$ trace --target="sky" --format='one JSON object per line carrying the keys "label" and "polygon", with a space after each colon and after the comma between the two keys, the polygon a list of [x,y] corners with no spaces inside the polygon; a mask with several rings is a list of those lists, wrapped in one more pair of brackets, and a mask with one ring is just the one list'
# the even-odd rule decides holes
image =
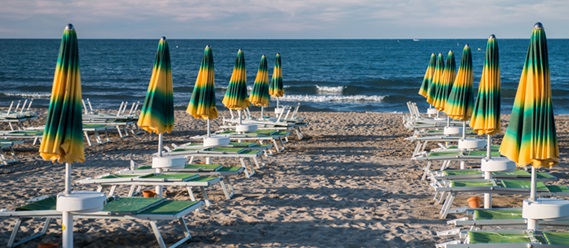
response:
{"label": "sky", "polygon": [[217,0],[2,0],[0,4],[0,38],[60,38],[66,23],[73,24],[80,38],[145,39],[153,39],[164,36],[170,39],[380,39],[475,38],[486,39],[491,33],[500,38],[529,38],[534,22],[542,22],[549,38],[569,38],[569,1],[565,0],[444,0]]}

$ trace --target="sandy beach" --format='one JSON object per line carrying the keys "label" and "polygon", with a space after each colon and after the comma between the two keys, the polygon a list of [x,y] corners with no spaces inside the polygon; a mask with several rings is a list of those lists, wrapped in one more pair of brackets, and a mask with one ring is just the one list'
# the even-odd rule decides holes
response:
{"label": "sandy beach", "polygon": [[[420,180],[422,164],[410,159],[414,145],[404,139],[413,133],[402,126],[403,114],[336,112],[300,112],[311,124],[302,130],[305,135],[304,140],[296,140],[293,135],[284,152],[265,159],[268,165],[251,178],[231,178],[237,194],[230,200],[224,199],[219,188],[211,190],[212,205],[190,215],[187,221],[193,238],[180,247],[431,247],[446,240],[436,237],[435,232],[451,228],[438,215],[439,206],[432,200],[433,191],[426,181]],[[38,147],[27,143],[15,147],[21,163],[0,167],[0,184],[5,192],[0,195],[1,208],[12,210],[34,197],[57,194],[63,190],[64,166],[41,160],[37,152]],[[74,180],[90,177],[128,168],[130,159],[140,162],[149,162],[157,147],[157,135],[143,134],[120,139],[117,133],[110,133],[111,142],[86,148],[86,163],[74,165]],[[142,222],[110,220],[75,220],[75,243],[77,247],[158,247],[149,225]],[[205,133],[205,122],[191,117],[182,110],[177,110],[175,131],[164,135],[164,144],[183,143],[190,136]],[[560,178],[558,184],[569,184],[569,170],[567,164],[569,116],[555,116],[561,156],[560,164],[548,172]],[[61,243],[61,227],[53,224],[46,235],[28,243],[22,247],[36,247],[41,242]],[[520,206],[524,195],[494,197],[494,207]],[[0,219],[0,246],[4,246],[9,238],[15,219]],[[188,193],[182,189],[168,188],[166,194],[167,198],[188,200]],[[175,227],[170,223],[162,223],[166,241],[182,237],[171,232]],[[74,184],[74,190],[95,190],[95,186]],[[466,195],[455,199],[455,206],[466,206]],[[125,195],[128,189],[124,186],[116,194]],[[236,161],[213,161],[233,165]],[[213,123],[213,130],[221,123],[220,119]],[[507,124],[508,116],[502,116],[503,125]],[[39,230],[39,225],[26,230]],[[494,143],[501,141],[499,135]]]}

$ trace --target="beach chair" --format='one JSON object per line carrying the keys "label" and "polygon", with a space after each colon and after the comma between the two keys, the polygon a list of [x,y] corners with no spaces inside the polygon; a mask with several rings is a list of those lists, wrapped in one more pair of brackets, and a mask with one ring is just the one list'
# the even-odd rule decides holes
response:
{"label": "beach chair", "polygon": [[[253,141],[258,142],[261,144],[265,144],[265,142],[269,142],[273,144],[274,149],[279,153],[285,150],[284,144],[288,141],[287,138],[290,134],[290,132],[285,130],[277,131],[279,130],[256,130],[255,132],[243,133],[239,133],[234,130],[226,130],[224,131],[216,132],[215,135],[228,137],[232,141],[242,142],[243,141]],[[203,139],[203,136],[196,136],[191,139]]]}
{"label": "beach chair", "polygon": [[525,248],[529,247],[536,248],[540,248],[569,247],[569,232],[553,232],[526,230],[497,230],[493,231],[473,231],[467,232],[462,242],[451,242],[437,245],[436,247],[453,248],[481,248],[485,247],[516,248]]}
{"label": "beach chair", "polygon": [[163,152],[162,156],[172,156],[176,157],[183,156],[189,159],[188,164],[191,164],[195,158],[202,157],[207,159],[216,158],[231,158],[238,159],[245,172],[247,178],[249,178],[256,173],[252,163],[254,163],[257,168],[261,168],[265,166],[265,164],[262,159],[263,154],[262,150],[248,148],[236,147],[203,147],[199,146],[197,147],[185,147],[172,149],[172,150]]}
{"label": "beach chair", "polygon": [[[0,164],[7,165],[11,163],[19,162],[18,161],[18,159],[14,150],[13,146],[18,144],[22,144],[24,142],[20,140],[10,140],[0,139]],[[8,158],[6,152],[8,152],[11,156],[11,158]]]}
{"label": "beach chair", "polygon": [[91,124],[100,124],[105,125],[112,129],[116,130],[121,138],[128,136],[129,132],[136,135],[138,116],[136,113],[139,106],[139,102],[134,102],[132,103],[129,111],[127,113],[128,106],[128,102],[122,101],[116,114],[108,114],[95,112],[93,108],[89,99],[87,98],[86,100],[82,100],[83,105],[84,113],[82,117],[84,123]]}
{"label": "beach chair", "polygon": [[[231,183],[229,178],[234,176],[238,176],[244,173],[245,169],[241,166],[223,166],[220,164],[187,164],[182,168],[162,168],[162,173],[192,173],[196,174],[200,176],[214,176],[223,178],[223,180],[219,182],[224,194],[226,199],[230,199],[235,195],[235,191]],[[156,170],[150,165],[140,165],[135,162],[131,160],[131,165],[129,169],[123,170],[116,172],[118,174],[145,174],[152,173]]]}
{"label": "beach chair", "polygon": [[[432,181],[450,180],[459,180],[480,179],[484,179],[484,172],[478,169],[454,169],[450,170],[440,170],[432,171],[431,176]],[[530,180],[531,176],[531,173],[522,169],[518,169],[513,171],[493,172],[491,174],[493,179],[504,179],[513,180],[517,179],[524,180]],[[544,172],[537,172],[537,180],[544,181],[557,181],[558,178],[548,173]]]}
{"label": "beach chair", "polygon": [[0,139],[23,140],[21,141],[28,140],[33,140],[32,143],[34,145],[38,143],[41,139],[43,135],[43,128],[42,126],[41,130],[35,129],[16,130],[8,131],[0,131]]}
{"label": "beach chair", "polygon": [[[423,168],[422,180],[425,180],[431,176],[431,169],[433,161],[441,161],[442,163],[439,170],[444,170],[448,168],[452,162],[465,162],[472,161],[479,162],[483,158],[487,157],[487,152],[480,150],[471,150],[473,151],[453,149],[452,149],[435,150],[428,152],[419,153],[419,154],[412,158],[412,160],[419,161],[423,161],[427,162]],[[498,151],[494,148],[492,148],[491,157],[499,157],[501,156]]]}
{"label": "beach chair", "polygon": [[[127,220],[145,222],[149,223],[157,240],[159,247],[163,248],[167,247],[159,227],[159,222],[164,221],[172,222],[177,220],[183,231],[184,237],[168,247],[178,247],[191,238],[189,230],[185,220],[189,214],[200,208],[204,203],[201,201],[189,201],[169,200],[162,198],[145,198],[135,197],[129,198],[111,197],[107,201],[102,211],[74,214],[74,219],[98,219]],[[8,211],[4,209],[0,212],[0,218],[15,218],[17,219],[6,247],[13,247],[18,246],[43,235],[47,232],[53,219],[61,218],[62,212],[56,210],[57,197],[55,196],[37,198],[23,206],[17,208],[13,211]],[[31,220],[42,222],[42,228],[37,232],[18,241],[16,239],[23,228],[22,224]]]}
{"label": "beach chair", "polygon": [[[434,191],[443,193],[440,199],[445,198],[440,211],[440,218],[445,219],[449,213],[453,212],[454,213],[467,210],[465,209],[451,210],[452,205],[455,198],[459,193],[481,193],[504,194],[529,194],[530,190],[530,181],[524,180],[512,180],[490,179],[474,179],[470,180],[447,180],[445,185],[436,187]],[[565,196],[569,195],[569,187],[564,185],[545,185],[542,181],[537,181],[537,193],[543,196],[557,196],[561,195]]]}
{"label": "beach chair", "polygon": [[[470,231],[482,229],[484,227],[520,226],[527,227],[527,219],[522,218],[522,208],[496,208],[492,209],[470,209],[466,211],[467,215],[472,217],[465,217],[447,221],[447,224],[459,227],[469,227]],[[539,226],[556,227],[569,227],[569,220],[543,220],[539,220]],[[455,231],[453,233],[446,231],[450,234],[459,234]],[[446,234],[438,234],[438,236],[443,236]],[[452,229],[455,230],[461,230],[459,229]]]}
{"label": "beach chair", "polygon": [[0,123],[7,123],[11,130],[22,130],[25,128],[23,124],[26,122],[31,125],[31,120],[37,119],[38,117],[37,113],[29,110],[31,106],[34,99],[25,99],[23,103],[19,99],[16,106],[14,106],[14,101],[12,101],[7,111],[0,111]]}
{"label": "beach chair", "polygon": [[[184,187],[187,191],[191,200],[196,201],[195,195],[193,192],[193,188],[199,188],[203,196],[203,200],[207,206],[210,206],[209,198],[206,189],[221,182],[222,178],[218,176],[201,176],[195,173],[178,173],[174,172],[170,173],[152,173],[139,174],[129,173],[111,173],[99,176],[95,178],[89,178],[81,179],[77,181],[80,184],[92,184],[97,185],[97,191],[102,193],[104,189],[109,189],[108,196],[114,196],[117,186],[131,186],[127,196],[140,195],[142,187],[144,186],[179,187]],[[157,195],[157,197],[162,197],[161,195]]]}

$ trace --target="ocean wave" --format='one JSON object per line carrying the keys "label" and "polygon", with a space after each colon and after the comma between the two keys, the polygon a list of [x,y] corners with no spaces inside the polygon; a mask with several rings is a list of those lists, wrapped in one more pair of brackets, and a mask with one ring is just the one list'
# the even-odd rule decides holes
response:
{"label": "ocean wave", "polygon": [[284,101],[289,101],[312,102],[340,102],[351,103],[374,102],[382,102],[385,96],[380,96],[374,95],[370,96],[366,95],[352,95],[348,96],[334,95],[286,95],[278,99]]}
{"label": "ocean wave", "polygon": [[50,93],[3,93],[5,96],[14,97],[28,98],[39,99],[49,99],[51,95]]}
{"label": "ocean wave", "polygon": [[347,88],[347,86],[322,86],[316,85],[316,90],[317,88],[318,93],[325,93],[340,94],[344,91],[343,90]]}

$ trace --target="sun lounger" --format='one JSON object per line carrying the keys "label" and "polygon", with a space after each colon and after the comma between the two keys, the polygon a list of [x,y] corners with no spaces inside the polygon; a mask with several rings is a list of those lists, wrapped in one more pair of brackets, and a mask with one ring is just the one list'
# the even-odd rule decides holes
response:
{"label": "sun lounger", "polygon": [[218,176],[203,176],[193,173],[173,173],[157,173],[133,174],[119,173],[102,175],[96,178],[87,178],[76,181],[81,184],[93,184],[97,185],[97,191],[101,193],[104,189],[109,188],[109,196],[114,195],[116,188],[121,185],[130,186],[129,192],[127,196],[132,196],[136,194],[140,194],[142,186],[157,186],[168,187],[166,186],[182,187],[186,188],[191,200],[196,201],[192,188],[199,188],[203,195],[204,201],[208,207],[210,204],[206,188],[210,187],[221,182],[222,178]]}
{"label": "sun lounger", "polygon": [[[468,169],[460,170],[437,170],[432,172],[432,180],[456,180],[479,179],[483,179],[485,174],[481,171],[476,169]],[[517,179],[528,180],[531,178],[531,173],[524,170],[518,169],[518,170],[502,172],[492,172],[491,174],[493,179],[506,179],[513,180]],[[558,178],[548,173],[544,172],[537,172],[537,180],[544,181],[557,181]]]}
{"label": "sun lounger", "polygon": [[[485,226],[497,227],[498,226],[520,226],[527,227],[527,220],[522,217],[522,208],[495,208],[493,209],[471,209],[467,210],[467,214],[473,216],[470,220],[468,217],[447,221],[447,224],[453,225],[457,227],[471,227],[471,231],[475,228],[481,228]],[[539,226],[569,227],[569,220],[539,220]]]}
{"label": "sun lounger", "polygon": [[[450,213],[450,209],[455,198],[458,193],[481,193],[504,194],[529,194],[530,190],[530,181],[524,180],[509,180],[487,179],[482,179],[476,180],[449,180],[444,187],[436,187],[435,191],[444,193],[441,198],[446,198],[440,212],[440,216],[443,220]],[[537,181],[537,193],[543,196],[569,195],[569,187],[562,185],[545,185],[543,182]]]}
{"label": "sun lounger", "polygon": [[41,130],[33,129],[18,130],[8,131],[0,131],[0,138],[3,139],[23,140],[27,140],[32,139],[32,144],[34,145],[39,141],[40,141],[43,135],[43,128],[42,126]]}
{"label": "sun lounger", "polygon": [[[14,145],[21,144],[24,142],[20,140],[10,140],[0,139],[0,164],[7,165],[11,163],[14,163],[18,161],[18,159],[15,152],[13,148]],[[6,150],[11,156],[11,159],[7,158],[6,154]]]}
{"label": "sun lounger", "polygon": [[[182,244],[191,238],[189,230],[184,218],[194,211],[198,209],[203,205],[203,201],[189,201],[167,200],[163,198],[141,198],[137,197],[129,198],[125,198],[111,197],[108,201],[102,211],[85,213],[78,213],[74,214],[74,218],[79,219],[105,219],[124,220],[147,221],[151,226],[159,246],[163,248],[167,247],[158,225],[158,221],[170,221],[177,220],[184,233],[184,237],[169,247],[176,247]],[[52,196],[34,201],[13,211],[0,211],[0,217],[9,218],[18,218],[6,247],[12,247],[20,245],[43,235],[47,232],[52,219],[61,218],[62,212],[56,210],[56,197]],[[16,242],[16,239],[24,221],[29,220],[42,220],[42,229],[37,233]]]}
{"label": "sun lounger", "polygon": [[[426,180],[429,176],[431,172],[432,161],[441,161],[443,162],[439,170],[444,170],[449,167],[450,163],[453,161],[459,162],[466,161],[479,161],[487,155],[486,151],[481,151],[477,150],[471,151],[465,151],[457,150],[451,149],[453,150],[439,150],[433,151],[426,153],[422,153],[412,158],[412,160],[421,161],[427,161],[427,164],[423,168],[424,174],[423,172],[422,180]],[[491,154],[492,157],[498,157],[501,155],[496,151],[492,151]]]}
{"label": "sun lounger", "polygon": [[[200,176],[211,176],[222,177],[223,179],[220,183],[220,185],[226,198],[226,199],[230,199],[235,195],[235,191],[230,182],[229,177],[234,176],[238,176],[243,173],[244,173],[245,169],[241,166],[223,166],[220,164],[187,164],[182,168],[162,168],[163,172],[161,173],[191,173],[196,174]],[[139,165],[132,160],[130,169],[118,171],[117,174],[145,174],[152,173],[156,170],[150,165]]]}
{"label": "sun lounger", "polygon": [[497,231],[471,231],[466,234],[463,241],[459,243],[450,243],[437,245],[437,247],[460,248],[496,247],[505,248],[528,248],[526,247],[538,248],[569,247],[569,232],[553,232],[525,230],[501,230]]}
{"label": "sun lounger", "polygon": [[[231,140],[240,142],[243,141],[253,141],[261,143],[259,144],[264,144],[264,142],[271,142],[277,152],[281,152],[285,150],[284,144],[287,140],[283,140],[290,135],[290,131],[266,130],[258,130],[254,132],[248,133],[238,133],[233,130],[228,130],[224,131],[218,132],[214,134],[227,137]],[[203,136],[196,136],[191,139],[203,139]]]}
{"label": "sun lounger", "polygon": [[[274,154],[272,150],[273,146],[272,144],[260,144],[256,142],[239,142],[231,141],[228,145],[220,146],[216,147],[237,148],[245,148],[263,151],[263,155],[264,153],[266,158],[267,157]],[[210,148],[210,146],[205,146],[201,140],[198,140],[180,145],[172,144],[172,148],[164,147],[166,151],[171,151],[177,149],[196,149],[194,150]]]}
{"label": "sun lounger", "polygon": [[24,130],[23,122],[27,122],[31,124],[31,120],[37,119],[38,117],[37,113],[29,110],[34,99],[28,100],[26,99],[23,103],[19,100],[15,108],[13,100],[11,104],[7,111],[0,111],[0,123],[7,123],[12,131],[15,130]]}
{"label": "sun lounger", "polygon": [[[251,160],[255,164],[257,168],[261,168],[265,166],[264,162],[262,161],[262,157],[263,151],[254,149],[247,148],[233,147],[213,147],[205,148],[199,147],[195,148],[191,147],[186,147],[184,148],[177,148],[167,152],[163,152],[163,156],[183,156],[189,158],[188,164],[192,164],[194,158],[198,157],[213,158],[234,158],[239,159],[242,166],[245,170],[246,175],[248,178],[256,173],[252,165]],[[248,160],[248,164],[245,160]]]}

